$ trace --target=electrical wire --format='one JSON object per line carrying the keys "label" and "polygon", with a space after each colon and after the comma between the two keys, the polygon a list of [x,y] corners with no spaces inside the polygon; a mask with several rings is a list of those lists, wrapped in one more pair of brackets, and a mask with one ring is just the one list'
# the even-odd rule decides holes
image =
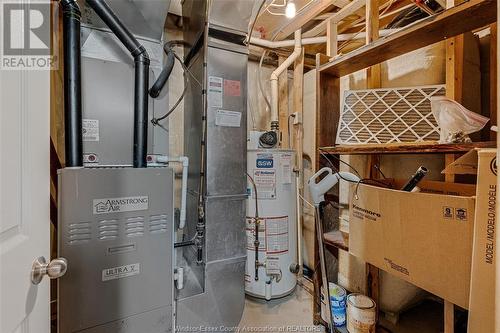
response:
{"label": "electrical wire", "polygon": [[[359,177],[359,181],[354,181],[343,177],[328,156],[320,149],[320,155],[327,160],[331,167],[337,174],[339,178],[345,181],[356,184],[356,186],[354,194],[355,199],[357,200],[359,199],[358,194],[359,185],[362,183],[365,184],[370,185],[370,182],[374,184],[377,184],[382,187],[387,188],[387,184],[384,183],[380,181],[373,179],[361,178],[359,172],[353,167],[346,162],[343,162],[346,164],[357,173]],[[341,161],[340,158],[339,161]]]}
{"label": "electrical wire", "polygon": [[300,194],[298,194],[300,199],[312,208],[314,209],[315,207],[313,204],[306,199]]}
{"label": "electrical wire", "polygon": [[[339,46],[338,51],[339,52],[344,48],[361,33],[366,30],[366,25],[363,26],[363,27],[350,38]],[[392,0],[382,6],[383,10],[379,15],[379,16],[383,16],[390,8],[393,4],[395,0]],[[353,23],[356,24],[356,22]]]}
{"label": "electrical wire", "polygon": [[[351,165],[348,163],[344,161],[339,157],[336,155],[332,155],[332,157],[333,157],[339,161],[339,162],[344,164],[349,167],[349,168],[355,172],[358,177],[361,177],[359,173],[356,168],[355,168]],[[324,158],[328,160],[328,157],[323,153],[321,148],[319,148],[320,152]],[[331,162],[330,164],[332,164]]]}
{"label": "electrical wire", "polygon": [[[265,101],[269,111],[271,110],[271,105],[268,97],[266,93],[263,88],[262,81],[262,67],[263,61],[268,50],[264,50],[261,57],[259,64],[258,71],[258,85],[262,95]],[[277,36],[282,30],[285,27],[290,23],[287,21],[279,27],[277,31],[272,35],[271,41],[275,40]],[[300,13],[314,2],[314,0],[310,0],[309,2],[302,7],[297,11],[297,15],[300,15]],[[253,29],[263,5],[266,2],[264,1],[261,6],[250,31],[250,35],[249,40],[250,40]],[[266,9],[275,2],[273,0],[269,6],[268,5]]]}
{"label": "electrical wire", "polygon": [[[159,125],[159,122],[163,120],[169,116],[178,107],[185,96],[189,82],[189,77],[190,76],[201,88],[202,86],[201,84],[194,75],[184,63],[180,57],[171,47],[174,45],[184,45],[185,41],[171,41],[164,44],[163,49],[166,54],[168,52],[167,48],[170,48],[171,52],[173,53],[175,58],[180,64],[183,69],[183,75],[185,79],[184,87],[183,91],[177,100],[171,108],[162,116],[153,118],[151,121],[154,126]],[[187,72],[190,75],[186,76]]]}

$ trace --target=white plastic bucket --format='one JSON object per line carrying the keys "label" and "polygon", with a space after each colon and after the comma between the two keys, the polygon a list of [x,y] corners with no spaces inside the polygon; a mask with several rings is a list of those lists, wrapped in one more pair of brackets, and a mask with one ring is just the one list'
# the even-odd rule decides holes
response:
{"label": "white plastic bucket", "polygon": [[376,305],[374,301],[370,298],[364,295],[356,293],[354,293],[347,296],[347,329],[349,333],[375,333],[376,323]]}

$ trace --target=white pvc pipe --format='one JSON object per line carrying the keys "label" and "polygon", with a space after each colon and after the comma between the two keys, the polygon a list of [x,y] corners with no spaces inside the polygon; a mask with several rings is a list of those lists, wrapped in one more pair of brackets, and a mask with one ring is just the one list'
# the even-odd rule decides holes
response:
{"label": "white pvc pipe", "polygon": [[[252,37],[249,43],[256,46],[259,46],[271,49],[289,47],[295,46],[295,40],[291,40],[273,41]],[[326,36],[319,36],[321,37],[303,38],[301,41],[302,45],[321,44],[326,43]]]}
{"label": "white pvc pipe", "polygon": [[266,281],[265,288],[265,298],[267,301],[271,300],[272,296],[272,277],[270,280]]}
{"label": "white pvc pipe", "polygon": [[[253,45],[271,49],[282,48],[287,47],[291,47],[295,45],[295,40],[272,41],[254,37],[252,37],[249,43]],[[337,41],[341,42],[351,40],[366,39],[366,32],[357,33],[339,34],[337,37]],[[320,36],[319,37],[301,38],[301,45],[323,44],[327,42],[327,36]],[[400,29],[384,29],[379,31],[380,37],[384,37],[389,35],[399,30]]]}
{"label": "white pvc pipe", "polygon": [[186,222],[186,216],[187,194],[187,188],[188,172],[189,160],[187,156],[173,157],[163,155],[157,157],[157,163],[181,163],[183,168],[182,175],[181,199],[180,218],[179,229],[184,229]]}
{"label": "white pvc pipe", "polygon": [[278,85],[279,75],[285,71],[300,55],[302,51],[301,34],[301,29],[295,31],[294,50],[290,56],[274,71],[272,72],[271,77],[271,124],[279,122],[278,105],[278,98],[279,90]]}

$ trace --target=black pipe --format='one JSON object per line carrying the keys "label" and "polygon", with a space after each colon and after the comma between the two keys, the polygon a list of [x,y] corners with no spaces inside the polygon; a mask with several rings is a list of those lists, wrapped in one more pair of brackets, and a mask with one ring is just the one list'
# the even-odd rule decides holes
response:
{"label": "black pipe", "polygon": [[416,172],[408,181],[403,187],[401,191],[411,192],[417,185],[425,176],[428,172],[428,169],[422,166],[416,171]]}
{"label": "black pipe", "polygon": [[184,247],[188,246],[192,246],[195,245],[195,241],[193,240],[188,240],[190,241],[185,241],[174,243],[174,248]]}
{"label": "black pipe", "polygon": [[134,109],[134,139],[133,164],[134,168],[147,168],[147,141],[148,95],[149,73],[149,67],[150,61],[149,56],[145,49],[127,28],[119,19],[104,0],[86,0],[89,5],[130,52],[134,59],[135,67]]}
{"label": "black pipe", "polygon": [[80,27],[81,13],[76,0],[61,0],[63,16],[63,34],[64,56],[64,106],[65,128],[65,153],[66,159],[65,163],[66,167],[78,167],[83,166],[83,150],[82,127],[81,77]]}
{"label": "black pipe", "polygon": [[165,48],[166,54],[167,54],[167,58],[165,66],[160,74],[158,78],[149,91],[149,95],[153,98],[157,98],[167,81],[171,73],[174,66],[175,60],[175,56],[173,50],[170,48]]}

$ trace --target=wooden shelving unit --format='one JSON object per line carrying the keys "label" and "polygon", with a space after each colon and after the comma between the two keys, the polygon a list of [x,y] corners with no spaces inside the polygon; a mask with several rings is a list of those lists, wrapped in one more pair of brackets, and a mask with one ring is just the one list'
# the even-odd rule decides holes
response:
{"label": "wooden shelving unit", "polygon": [[370,154],[417,154],[428,153],[432,154],[441,153],[464,153],[476,148],[492,148],[496,147],[496,142],[492,141],[486,142],[478,142],[459,144],[440,144],[431,142],[427,143],[406,143],[384,144],[351,145],[339,145],[331,147],[320,147],[319,150],[326,154],[345,155]]}
{"label": "wooden shelving unit", "polygon": [[[496,12],[497,3],[493,0],[471,0],[455,6],[453,0],[447,1],[448,9],[410,25],[399,31],[383,38],[378,37],[378,21],[378,12],[373,13],[373,0],[366,0],[366,21],[367,33],[371,31],[366,45],[345,55],[330,54],[326,55],[320,54],[316,55],[317,87],[316,146],[318,153],[316,157],[316,167],[318,171],[326,162],[318,152],[330,155],[345,155],[368,154],[371,167],[375,164],[380,154],[444,154],[446,164],[452,163],[456,156],[475,148],[487,148],[496,147],[495,141],[477,142],[466,144],[439,144],[435,142],[358,145],[335,145],[339,120],[341,100],[340,77],[350,74],[363,69],[368,69],[368,88],[376,88],[380,83],[380,63],[393,58],[443,40],[447,41],[446,74],[446,82],[447,96],[461,103],[463,56],[460,52],[463,45],[463,33],[474,31],[493,24],[497,21]],[[314,322],[325,324],[321,317],[321,304],[320,300],[321,276],[317,243],[315,247],[314,310]],[[325,245],[335,256],[339,250],[348,251],[348,244],[339,231],[323,234]],[[368,294],[377,301],[379,296],[378,285],[378,268],[367,264],[367,286]],[[454,332],[453,304],[445,300],[445,311],[444,333]],[[339,196],[338,188],[329,194],[338,201]],[[446,181],[453,182],[455,178],[447,176]],[[338,159],[332,159],[338,168]],[[335,45],[334,35],[330,45]],[[492,106],[492,114],[496,112]],[[330,47],[326,50],[336,50]],[[331,37],[327,35],[327,41]]]}

